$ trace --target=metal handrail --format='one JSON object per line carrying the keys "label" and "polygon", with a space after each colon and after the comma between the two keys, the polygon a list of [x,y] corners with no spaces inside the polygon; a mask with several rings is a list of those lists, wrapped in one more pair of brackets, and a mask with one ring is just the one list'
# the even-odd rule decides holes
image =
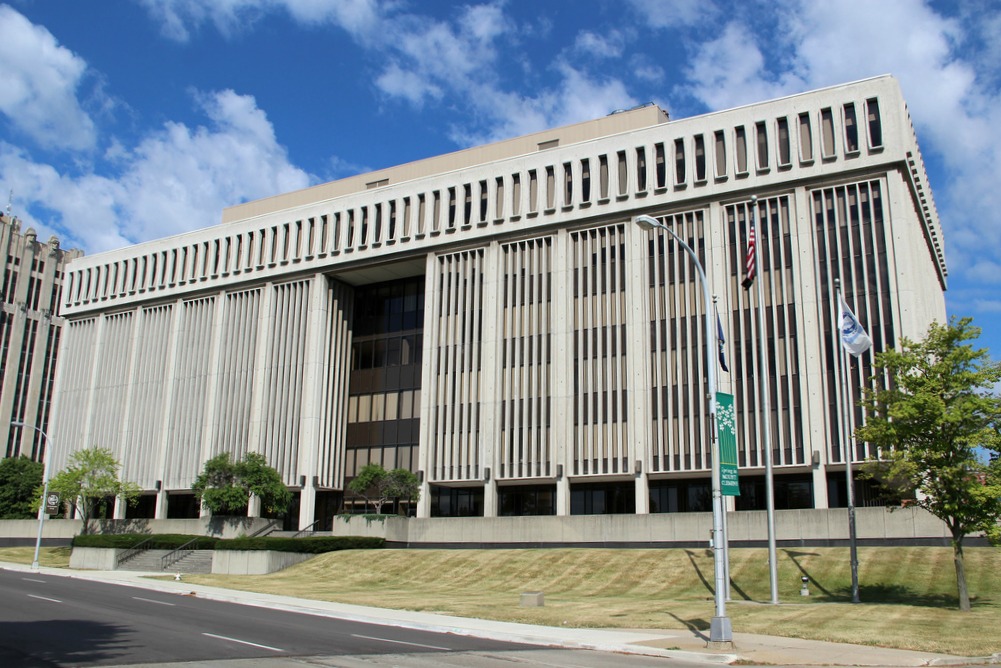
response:
{"label": "metal handrail", "polygon": [[151,548],[147,545],[153,541],[153,537],[145,539],[139,543],[119,554],[116,558],[116,568],[120,566],[124,563],[136,557],[140,554],[150,549]]}
{"label": "metal handrail", "polygon": [[187,547],[201,539],[201,537],[196,537],[176,549],[161,557],[161,570],[165,570],[172,565],[185,557],[189,554],[195,551],[194,548],[189,548]]}
{"label": "metal handrail", "polygon": [[246,537],[250,538],[262,536],[265,536],[275,531],[278,526],[279,526],[280,522],[279,520],[271,520],[270,522],[256,531]]}
{"label": "metal handrail", "polygon": [[316,533],[314,528],[323,520],[317,520],[305,528],[301,529],[295,534],[294,533],[293,538],[299,538],[309,534]]}

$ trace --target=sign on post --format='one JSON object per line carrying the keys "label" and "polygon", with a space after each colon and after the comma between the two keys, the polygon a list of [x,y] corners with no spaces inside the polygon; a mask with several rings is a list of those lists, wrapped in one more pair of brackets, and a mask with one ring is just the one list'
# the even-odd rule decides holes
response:
{"label": "sign on post", "polygon": [[45,512],[48,516],[60,513],[60,496],[56,493],[50,493],[46,497]]}
{"label": "sign on post", "polygon": [[720,474],[721,494],[731,496],[739,496],[738,464],[735,425],[735,417],[734,398],[732,394],[717,392],[717,413],[716,417],[718,445],[720,461]]}

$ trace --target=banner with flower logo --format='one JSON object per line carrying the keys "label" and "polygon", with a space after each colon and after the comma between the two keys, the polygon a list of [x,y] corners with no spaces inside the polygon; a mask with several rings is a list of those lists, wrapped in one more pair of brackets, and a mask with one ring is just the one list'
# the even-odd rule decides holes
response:
{"label": "banner with flower logo", "polygon": [[735,427],[735,417],[734,398],[732,394],[717,392],[717,412],[716,416],[718,445],[720,461],[720,475],[721,491],[723,495],[740,496],[738,474],[738,463]]}

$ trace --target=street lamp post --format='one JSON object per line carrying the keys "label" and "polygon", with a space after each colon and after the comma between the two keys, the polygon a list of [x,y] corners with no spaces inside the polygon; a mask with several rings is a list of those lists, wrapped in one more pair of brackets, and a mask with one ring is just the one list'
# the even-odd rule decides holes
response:
{"label": "street lamp post", "polygon": [[[715,588],[714,586],[715,614],[711,621],[710,632],[710,642],[732,642],[732,626],[725,609],[726,575],[724,551],[723,510],[718,449],[716,440],[710,432],[712,468],[713,534],[712,548],[714,557]],[[715,339],[715,330],[712,325],[711,302],[711,293],[703,267],[697,255],[689,245],[670,228],[657,219],[644,215],[633,217],[633,221],[645,230],[659,229],[667,232],[689,255],[696,268],[703,288],[705,319],[706,372],[711,429],[715,429],[716,415],[716,380],[714,359]]]}
{"label": "street lamp post", "polygon": [[46,507],[49,481],[48,470],[49,452],[51,448],[52,444],[51,440],[43,430],[33,425],[27,425],[23,422],[19,421],[14,421],[9,424],[14,427],[27,427],[36,431],[41,435],[45,443],[45,453],[43,457],[43,492],[38,513],[38,527],[33,559],[31,569],[37,571],[39,568],[39,557],[44,521],[46,514]]}

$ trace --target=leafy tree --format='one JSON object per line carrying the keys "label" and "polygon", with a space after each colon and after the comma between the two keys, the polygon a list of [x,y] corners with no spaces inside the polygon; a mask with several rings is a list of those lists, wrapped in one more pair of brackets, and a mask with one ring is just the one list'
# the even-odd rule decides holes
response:
{"label": "leafy tree", "polygon": [[387,495],[391,498],[397,499],[401,501],[414,502],[418,500],[420,495],[420,483],[417,475],[408,469],[398,468],[391,471],[387,474]]}
{"label": "leafy tree", "polygon": [[35,492],[42,482],[44,468],[42,463],[33,461],[22,455],[17,457],[6,458],[0,461],[0,519],[31,519],[36,516],[32,511],[33,507],[37,507],[40,496],[36,497]]}
{"label": "leafy tree", "polygon": [[[983,531],[994,544],[1001,539],[1001,466],[996,457],[1001,445],[1001,399],[992,390],[1001,379],[1001,362],[992,362],[986,349],[974,350],[970,342],[981,334],[970,318],[954,319],[947,326],[933,322],[922,342],[902,338],[899,347],[875,355],[875,367],[886,374],[886,387],[866,390],[861,404],[868,410],[866,424],[855,431],[857,437],[881,448],[880,460],[866,463],[865,470],[899,498],[914,497],[913,504],[925,509],[945,522],[951,533],[960,609],[971,610],[963,556],[963,539],[969,533]],[[986,464],[977,451],[993,453],[995,460]]]}
{"label": "leafy tree", "polygon": [[192,486],[198,500],[211,510],[213,514],[224,515],[245,514],[251,493],[260,498],[264,512],[281,513],[287,509],[293,496],[274,467],[269,466],[265,457],[258,453],[247,453],[241,461],[233,461],[231,453],[225,452],[208,460]]}
{"label": "leafy tree", "polygon": [[[83,523],[82,533],[88,533],[89,523],[99,509],[105,506],[109,497],[121,497],[132,506],[137,502],[141,490],[139,486],[132,482],[119,480],[120,463],[108,448],[93,447],[74,452],[69,456],[66,467],[54,476],[49,483],[49,491],[59,494],[63,502],[75,508]],[[40,485],[36,489],[34,504],[36,511],[40,504],[44,486]]]}
{"label": "leafy tree", "polygon": [[416,500],[419,496],[419,482],[417,476],[407,469],[398,468],[388,472],[381,464],[372,463],[363,467],[358,474],[348,485],[348,489],[373,504],[376,514],[381,514],[382,505],[395,499],[410,501]]}

